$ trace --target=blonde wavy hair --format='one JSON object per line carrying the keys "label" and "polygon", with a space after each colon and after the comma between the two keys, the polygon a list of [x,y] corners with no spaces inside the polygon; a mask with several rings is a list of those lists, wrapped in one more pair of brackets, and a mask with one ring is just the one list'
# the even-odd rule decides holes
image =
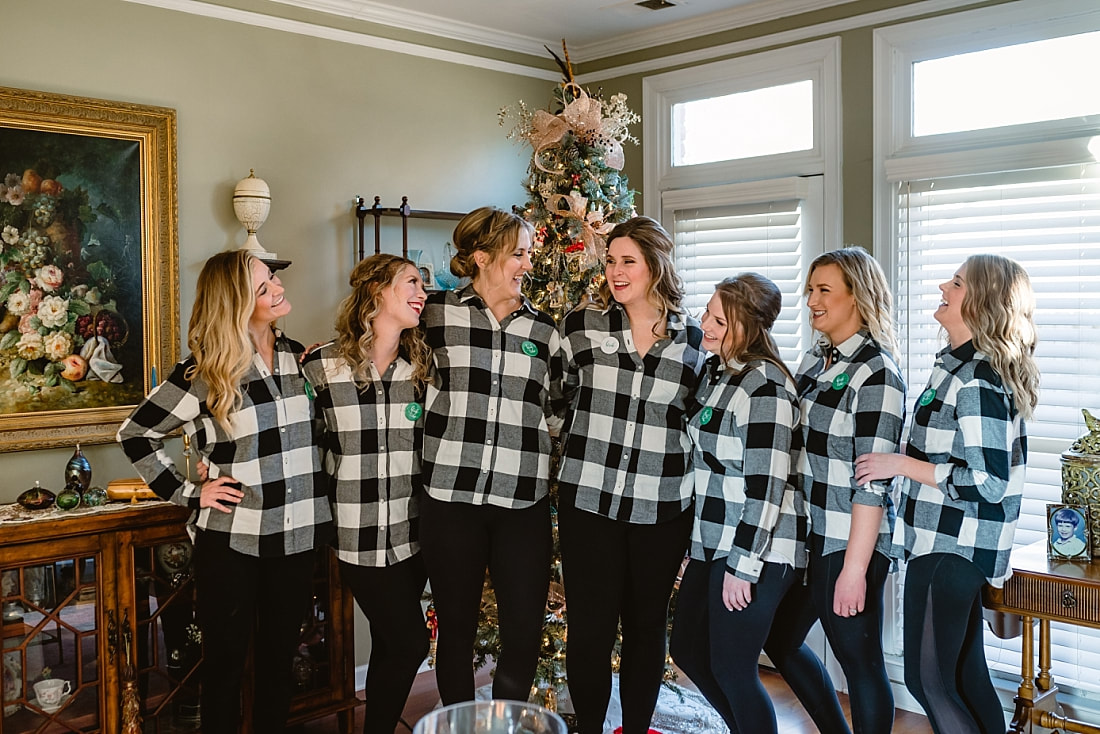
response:
{"label": "blonde wavy hair", "polygon": [[189,322],[187,343],[195,363],[184,376],[191,381],[202,380],[208,388],[206,403],[211,414],[228,431],[231,427],[230,414],[240,408],[243,401],[242,381],[251,366],[255,349],[248,330],[249,321],[255,308],[256,298],[252,283],[252,263],[256,258],[247,251],[234,250],[217,253],[206,261],[197,280],[195,301]]}
{"label": "blonde wavy hair", "polygon": [[455,227],[452,237],[456,253],[451,260],[451,272],[458,277],[475,277],[479,269],[474,257],[476,252],[483,251],[490,255],[490,261],[494,261],[503,254],[510,254],[515,248],[519,238],[519,233],[524,230],[533,235],[533,226],[521,217],[513,213],[491,206],[485,206],[474,210],[465,215]]}
{"label": "blonde wavy hair", "polygon": [[[365,258],[356,265],[350,276],[351,293],[339,305],[335,322],[337,354],[349,367],[360,389],[366,389],[370,382],[370,359],[376,337],[372,324],[383,308],[382,295],[386,288],[391,288],[407,266],[417,267],[412,261],[396,255],[381,253]],[[431,352],[419,328],[404,329],[400,337],[400,347],[404,349],[413,368],[412,380],[417,387],[422,387],[428,382]]]}
{"label": "blonde wavy hair", "polygon": [[1034,321],[1035,298],[1027,272],[1017,262],[999,255],[984,254],[971,256],[964,262],[966,290],[961,306],[961,315],[964,323],[970,329],[974,347],[989,357],[993,367],[1014,396],[1017,409],[1025,420],[1030,419],[1038,403],[1040,374],[1034,355],[1037,343],[1037,330]]}
{"label": "blonde wavy hair", "polygon": [[[647,299],[659,310],[659,318],[654,328],[655,335],[662,338],[669,313],[682,314],[683,283],[675,268],[673,239],[660,223],[648,216],[638,216],[617,225],[606,237],[609,244],[618,238],[630,238],[636,243],[648,267],[651,278]],[[599,288],[600,307],[605,308],[615,299],[605,277]]]}
{"label": "blonde wavy hair", "polygon": [[719,296],[727,326],[727,333],[736,333],[738,324],[744,337],[738,341],[730,343],[729,354],[724,343],[721,356],[726,363],[733,358],[744,364],[757,359],[773,362],[793,383],[794,377],[782,360],[777,346],[771,333],[771,329],[782,308],[782,293],[773,281],[755,272],[746,272],[722,280],[716,285],[715,292]]}
{"label": "blonde wavy hair", "polygon": [[894,325],[893,302],[892,294],[885,275],[880,265],[863,247],[849,246],[824,253],[812,261],[808,270],[806,288],[808,294],[809,280],[816,268],[831,264],[839,267],[846,286],[855,298],[857,309],[872,338],[897,361],[900,353]]}

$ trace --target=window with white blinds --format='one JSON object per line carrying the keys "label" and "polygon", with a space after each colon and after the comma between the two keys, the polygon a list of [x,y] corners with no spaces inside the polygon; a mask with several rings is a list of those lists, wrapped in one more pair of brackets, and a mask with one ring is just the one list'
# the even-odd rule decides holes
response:
{"label": "window with white blinds", "polygon": [[783,294],[783,308],[772,330],[783,360],[794,370],[808,347],[809,329],[803,306],[802,293],[808,264],[821,252],[820,177],[804,177],[760,184],[740,184],[707,191],[707,202],[688,205],[688,201],[704,198],[701,192],[665,192],[665,222],[671,222],[675,245],[676,268],[685,284],[685,306],[692,315],[701,315],[714,291],[715,285],[724,278],[746,271],[757,272],[775,282]]}
{"label": "window with white blinds", "polygon": [[[1038,301],[1035,315],[1040,339],[1036,357],[1041,371],[1040,403],[1027,428],[1029,449],[1025,495],[1015,541],[1018,547],[1046,538],[1046,503],[1061,501],[1060,455],[1083,430],[1081,407],[1100,410],[1098,367],[1100,363],[1100,163],[900,182],[896,187],[897,223],[897,302],[905,372],[911,398],[919,394],[927,381],[936,352],[945,345],[932,314],[940,302],[939,286],[970,254],[997,253],[1016,260],[1027,269]],[[1052,651],[1058,683],[1100,692],[1100,632],[1055,623],[1052,627]],[[1020,639],[1003,641],[986,634],[987,654],[992,667],[1019,675]]]}

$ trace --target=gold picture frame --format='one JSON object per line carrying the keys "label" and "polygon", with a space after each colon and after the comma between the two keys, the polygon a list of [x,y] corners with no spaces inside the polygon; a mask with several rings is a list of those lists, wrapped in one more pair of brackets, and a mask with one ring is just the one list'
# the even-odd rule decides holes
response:
{"label": "gold picture frame", "polygon": [[1089,507],[1085,505],[1061,504],[1052,503],[1047,505],[1048,558],[1056,560],[1068,560],[1091,561],[1091,556]]}
{"label": "gold picture frame", "polygon": [[178,228],[176,150],[176,115],[174,109],[0,87],[0,452],[108,442],[137,403],[179,359]]}

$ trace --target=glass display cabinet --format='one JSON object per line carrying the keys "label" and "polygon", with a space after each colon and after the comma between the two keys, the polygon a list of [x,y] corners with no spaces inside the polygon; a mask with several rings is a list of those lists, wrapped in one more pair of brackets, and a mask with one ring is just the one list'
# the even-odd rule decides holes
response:
{"label": "glass display cabinet", "polygon": [[[31,732],[79,732],[87,734],[128,731],[167,733],[199,730],[199,669],[202,639],[195,622],[190,543],[182,526],[189,512],[168,503],[150,502],[136,505],[113,505],[61,514],[55,510],[29,512],[14,505],[0,507],[0,608],[2,612],[2,709],[0,734]],[[315,596],[309,609],[303,610],[302,636],[292,671],[298,688],[291,707],[292,724],[337,713],[339,732],[351,733],[355,705],[351,597],[341,587],[332,553],[320,553],[314,580]],[[246,675],[245,722],[252,701]]]}

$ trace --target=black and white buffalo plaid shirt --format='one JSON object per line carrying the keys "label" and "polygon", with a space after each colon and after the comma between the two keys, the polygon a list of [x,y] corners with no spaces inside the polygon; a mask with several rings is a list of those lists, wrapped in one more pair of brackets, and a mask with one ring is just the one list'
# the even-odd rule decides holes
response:
{"label": "black and white buffalo plaid shirt", "polygon": [[457,292],[447,291],[429,296],[421,322],[433,354],[437,383],[428,387],[422,460],[425,491],[436,500],[520,509],[534,505],[549,494],[550,430],[557,431],[561,422],[553,417],[560,401],[559,338],[552,318],[534,308],[526,301],[499,324],[471,285]]}
{"label": "black and white buffalo plaid shirt", "polygon": [[857,485],[854,478],[856,457],[868,453],[897,453],[904,424],[906,386],[895,361],[864,329],[832,349],[832,364],[825,370],[825,355],[808,354],[799,369],[797,379],[800,402],[803,442],[799,463],[800,484],[810,506],[810,532],[821,545],[823,555],[846,549],[849,538],[852,504],[861,504],[885,508],[874,550],[890,557],[894,514],[890,479]]}
{"label": "black and white buffalo plaid shirt", "polygon": [[638,524],[654,524],[670,520],[686,510],[692,499],[691,444],[686,432],[686,407],[694,394],[706,355],[701,348],[702,332],[696,320],[670,313],[666,337],[657,341],[643,358],[635,349],[626,312],[615,302],[606,309],[589,308],[568,314],[562,326],[562,355],[565,393],[569,404],[559,478],[562,501],[573,503],[575,507],[613,519]]}
{"label": "black and white buffalo plaid shirt", "polygon": [[935,464],[936,487],[905,480],[894,542],[909,557],[937,553],[952,553],[971,560],[986,576],[992,586],[1001,587],[1011,574],[1009,558],[1020,511],[1027,453],[1026,430],[1012,397],[984,354],[977,352],[971,341],[953,350],[949,348],[940,351],[926,390],[918,397],[905,454]]}
{"label": "black and white buffalo plaid shirt", "polygon": [[336,528],[336,550],[339,560],[359,566],[383,567],[404,561],[418,553],[419,495],[421,488],[419,449],[423,424],[423,396],[411,380],[413,366],[400,354],[381,376],[371,362],[370,367],[371,380],[365,387],[356,383],[349,365],[337,355],[336,345],[329,343],[310,353],[302,368],[316,395],[315,408],[324,421],[323,468],[334,484],[333,511]]}
{"label": "black and white buffalo plaid shirt", "polygon": [[791,458],[798,449],[799,413],[794,383],[776,364],[762,360],[745,365],[733,363],[723,367],[718,357],[711,357],[714,374],[701,382],[687,430],[694,445],[695,518],[690,551],[692,559],[708,561],[725,557],[728,572],[755,584],[766,560],[804,568],[807,563],[806,543],[808,523],[803,496],[797,488]]}
{"label": "black and white buffalo plaid shirt", "polygon": [[[244,380],[243,404],[232,414],[232,434],[213,418],[206,406],[207,386],[201,380],[189,381],[184,375],[194,362],[191,357],[176,365],[166,381],[153,390],[122,425],[116,438],[143,479],[157,495],[198,511],[190,522],[203,530],[205,541],[223,543],[231,549],[249,556],[275,557],[305,552],[328,541],[331,531],[331,513],[316,438],[317,425],[298,362],[304,347],[277,332],[273,368],[270,372],[257,353]],[[241,483],[244,499],[227,513],[207,508],[199,509],[200,485],[185,480],[163,448],[163,438],[180,427],[191,439],[199,459],[208,465],[210,478],[227,475]]]}

